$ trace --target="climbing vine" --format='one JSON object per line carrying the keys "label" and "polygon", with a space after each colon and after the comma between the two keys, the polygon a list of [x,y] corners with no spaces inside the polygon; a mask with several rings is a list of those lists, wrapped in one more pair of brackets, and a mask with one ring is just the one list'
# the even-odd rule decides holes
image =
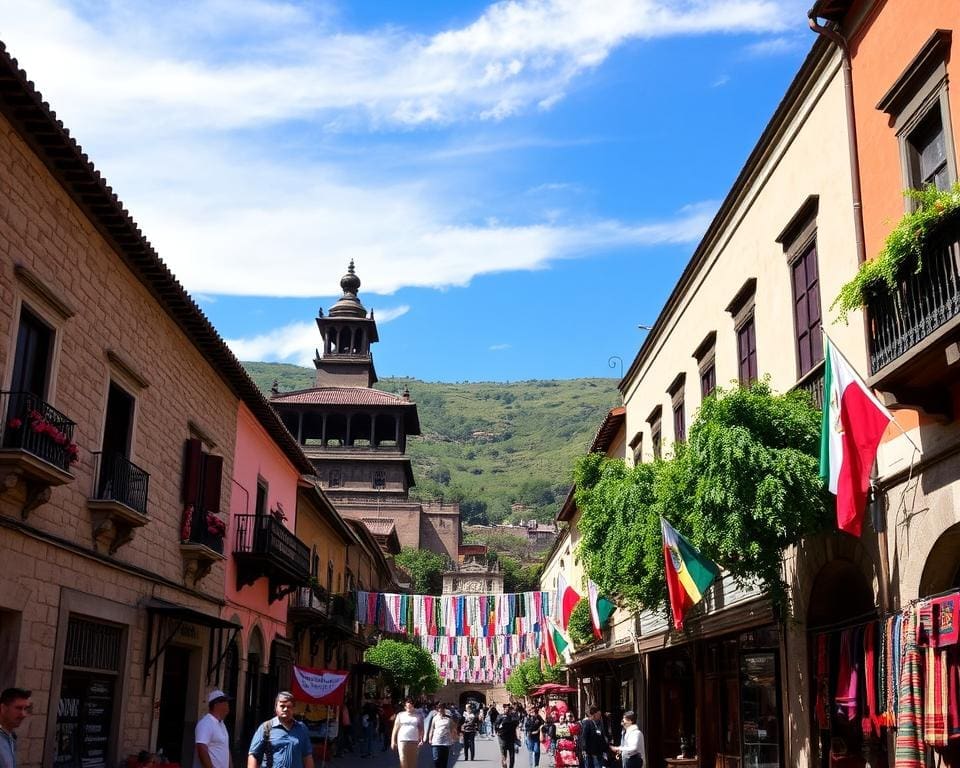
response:
{"label": "climbing vine", "polygon": [[805,391],[773,394],[767,379],[746,387],[719,392],[704,402],[689,431],[688,443],[676,445],[674,457],[629,468],[621,461],[588,454],[574,471],[582,537],[578,553],[588,574],[606,594],[617,596],[633,608],[662,606],[667,601],[659,517],[664,516],[703,553],[727,569],[741,584],[759,580],[777,603],[787,599],[780,561],[785,547],[829,525],[827,498],[818,474],[820,414]]}
{"label": "climbing vine", "polygon": [[956,182],[949,190],[939,190],[932,184],[921,190],[908,189],[903,193],[917,204],[915,208],[903,216],[888,236],[883,249],[876,257],[861,264],[856,275],[842,287],[830,308],[839,310],[840,319],[845,319],[850,312],[866,306],[870,297],[884,291],[890,292],[896,289],[898,281],[909,267],[919,273],[923,268],[923,254],[931,235],[949,220],[955,220],[960,213],[960,182]]}
{"label": "climbing vine", "polygon": [[593,642],[595,638],[593,632],[593,625],[590,610],[589,601],[586,599],[581,599],[576,604],[571,613],[569,621],[568,630],[571,639],[577,645],[585,645]]}

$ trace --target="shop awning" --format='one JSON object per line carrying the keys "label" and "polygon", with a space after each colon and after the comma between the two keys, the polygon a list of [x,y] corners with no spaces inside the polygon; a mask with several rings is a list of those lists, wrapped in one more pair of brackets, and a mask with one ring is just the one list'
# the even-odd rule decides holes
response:
{"label": "shop awning", "polygon": [[[148,622],[144,664],[144,681],[148,678],[161,656],[184,624],[193,624],[210,627],[210,639],[207,649],[207,683],[216,678],[228,648],[242,628],[240,624],[188,607],[157,598],[151,598],[142,605],[147,612]],[[229,638],[224,637],[229,633]]]}
{"label": "shop awning", "polygon": [[578,654],[573,658],[572,662],[568,664],[568,668],[576,668],[594,662],[615,660],[637,655],[637,651],[632,639],[614,644],[608,644],[602,647],[586,651],[584,654]]}
{"label": "shop awning", "polygon": [[211,628],[230,629],[243,629],[240,624],[187,607],[157,598],[151,598],[143,605],[148,613],[156,614],[185,623],[197,624]]}

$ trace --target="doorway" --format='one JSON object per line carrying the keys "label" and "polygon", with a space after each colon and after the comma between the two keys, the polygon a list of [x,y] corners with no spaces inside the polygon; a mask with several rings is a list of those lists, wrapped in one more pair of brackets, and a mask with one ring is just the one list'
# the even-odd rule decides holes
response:
{"label": "doorway", "polygon": [[168,761],[182,764],[184,735],[187,716],[187,698],[189,687],[191,651],[187,648],[171,645],[164,651],[164,668],[160,701],[160,714],[158,727],[156,751],[164,756]]}

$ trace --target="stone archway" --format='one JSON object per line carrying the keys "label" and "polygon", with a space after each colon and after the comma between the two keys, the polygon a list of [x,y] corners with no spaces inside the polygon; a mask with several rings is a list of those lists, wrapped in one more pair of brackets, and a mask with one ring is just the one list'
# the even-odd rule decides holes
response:
{"label": "stone archway", "polygon": [[946,529],[937,539],[931,548],[924,564],[919,585],[918,596],[923,597],[932,595],[960,587],[960,522]]}
{"label": "stone archway", "polygon": [[486,705],[486,694],[477,690],[466,690],[461,693],[459,697],[459,705],[461,712],[465,710],[467,703],[476,702]]}

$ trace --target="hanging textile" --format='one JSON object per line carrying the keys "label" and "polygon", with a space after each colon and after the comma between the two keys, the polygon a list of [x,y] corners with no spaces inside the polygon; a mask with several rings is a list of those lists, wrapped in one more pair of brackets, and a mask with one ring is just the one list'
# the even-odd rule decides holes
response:
{"label": "hanging textile", "polygon": [[864,628],[863,642],[864,654],[864,673],[866,700],[866,712],[862,720],[861,725],[864,736],[880,736],[880,726],[878,716],[876,678],[877,646],[877,626],[876,622],[870,622]]}
{"label": "hanging textile", "polygon": [[931,646],[925,649],[924,704],[923,736],[925,744],[932,747],[942,748],[947,746],[948,739],[947,728],[947,706],[948,702],[946,654]]}
{"label": "hanging textile", "polygon": [[857,651],[855,644],[856,629],[845,629],[841,634],[839,659],[836,686],[835,703],[838,713],[850,720],[854,720],[857,715],[858,671],[858,661],[855,655]]}
{"label": "hanging textile", "polygon": [[902,635],[904,644],[901,675],[899,681],[899,705],[895,746],[895,761],[897,768],[924,768],[922,680],[920,650],[917,645],[917,630],[915,613],[911,610],[904,622]]}

